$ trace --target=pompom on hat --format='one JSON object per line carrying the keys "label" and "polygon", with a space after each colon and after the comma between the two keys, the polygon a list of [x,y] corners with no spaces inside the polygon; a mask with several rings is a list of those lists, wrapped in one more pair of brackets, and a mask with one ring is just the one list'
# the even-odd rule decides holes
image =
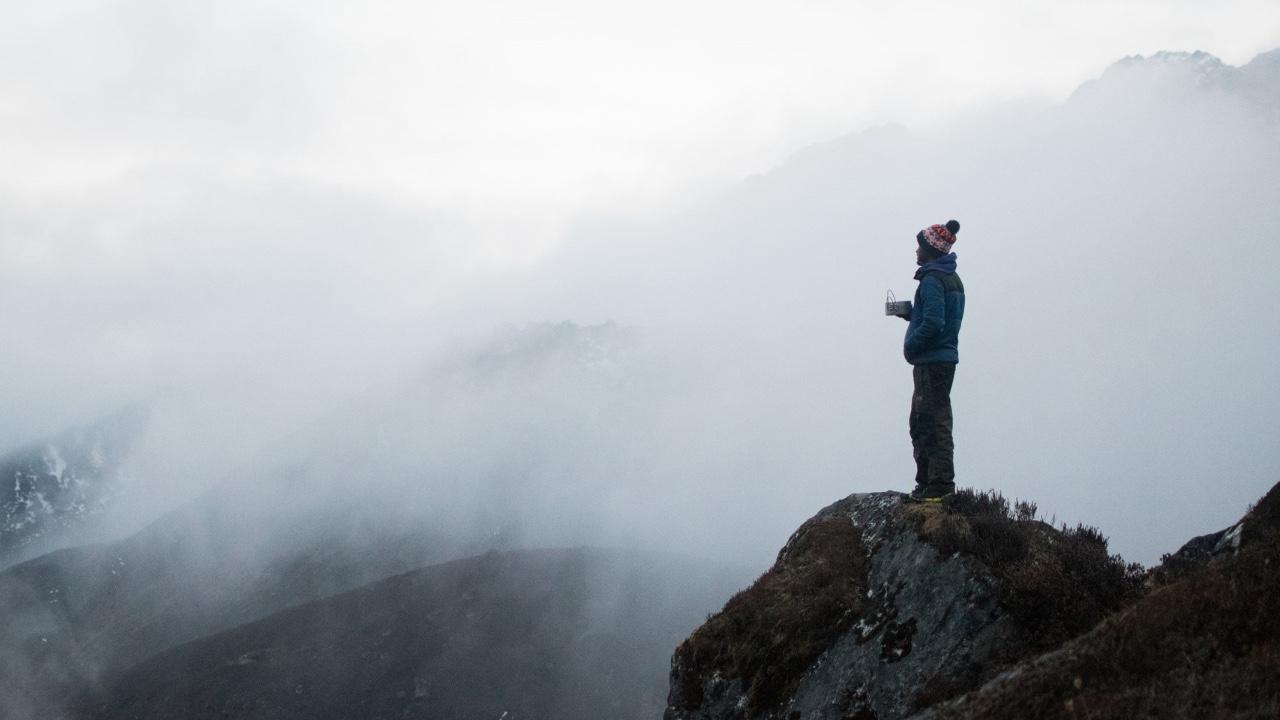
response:
{"label": "pompom on hat", "polygon": [[934,224],[923,229],[917,235],[917,241],[923,247],[930,248],[945,255],[950,253],[953,246],[957,240],[956,236],[961,226],[956,220],[952,219],[944,225]]}

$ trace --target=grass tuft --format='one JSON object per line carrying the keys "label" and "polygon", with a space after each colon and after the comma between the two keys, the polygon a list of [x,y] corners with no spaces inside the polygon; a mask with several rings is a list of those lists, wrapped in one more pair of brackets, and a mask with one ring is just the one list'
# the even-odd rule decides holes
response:
{"label": "grass tuft", "polygon": [[752,716],[774,708],[793,692],[806,669],[863,614],[869,560],[858,528],[845,516],[829,516],[813,519],[799,529],[786,554],[750,587],[731,598],[721,613],[713,616],[676,649],[677,662],[684,668],[681,694],[688,710],[699,707],[704,702],[702,680],[718,673],[725,679],[741,679],[748,700],[747,713]]}
{"label": "grass tuft", "polygon": [[1083,525],[1055,527],[1038,519],[1035,503],[1017,501],[1012,503],[996,490],[982,492],[968,489],[958,491],[948,511],[912,508],[906,514],[922,538],[946,557],[958,553],[974,558],[987,567],[998,580],[1000,604],[1030,631],[1033,650],[1049,649],[1096,626],[1106,615],[1136,600],[1142,593],[1144,570],[1139,564],[1126,564],[1120,556],[1108,553],[1107,539],[1095,528]]}
{"label": "grass tuft", "polygon": [[1125,609],[1060,649],[1025,664],[1002,682],[995,682],[957,702],[935,708],[934,720],[1018,720],[1025,718],[1168,718],[1172,720],[1197,720],[1201,718],[1280,718],[1280,617],[1276,600],[1280,593],[1280,483],[1252,508],[1244,519],[1241,548],[1192,563]]}

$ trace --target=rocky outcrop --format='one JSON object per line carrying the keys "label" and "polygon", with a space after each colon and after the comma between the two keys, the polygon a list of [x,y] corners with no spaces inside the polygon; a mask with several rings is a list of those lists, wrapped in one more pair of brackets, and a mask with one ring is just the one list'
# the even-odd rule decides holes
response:
{"label": "rocky outcrop", "polygon": [[1158,718],[1183,719],[1280,717],[1280,537],[1280,488],[1278,484],[1237,524],[1221,532],[1197,538],[1172,555],[1154,573],[1153,590],[1130,607],[1107,618],[1094,629],[1054,650],[1016,665],[975,692],[929,709],[915,720],[1020,720],[1024,718]]}
{"label": "rocky outcrop", "polygon": [[1012,664],[1082,632],[1138,595],[1140,585],[1138,572],[1107,553],[1105,540],[1090,528],[1056,529],[1035,519],[1035,507],[1021,503],[1012,507],[1000,495],[962,493],[951,507],[904,505],[898,493],[855,494],[822,510],[793,534],[772,568],[679,646],[673,658],[666,720],[827,719],[892,720],[976,688]]}

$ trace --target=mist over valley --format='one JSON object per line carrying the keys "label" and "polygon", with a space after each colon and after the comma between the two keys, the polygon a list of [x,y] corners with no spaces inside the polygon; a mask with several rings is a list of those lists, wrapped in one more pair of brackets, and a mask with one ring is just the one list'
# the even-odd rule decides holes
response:
{"label": "mist over valley", "polygon": [[466,241],[469,210],[404,202],[306,178],[242,181],[195,167],[161,166],[102,185],[103,193],[0,197],[1,388],[11,409],[0,423],[0,717],[658,717],[666,707],[670,655],[685,637],[767,570],[807,517],[849,494],[910,489],[913,469],[906,423],[912,380],[902,357],[902,323],[882,313],[885,291],[911,296],[916,231],[955,216],[962,225],[955,248],[969,296],[955,389],[957,483],[1035,502],[1050,526],[1095,525],[1110,551],[1151,568],[1191,538],[1231,526],[1280,478],[1280,388],[1273,365],[1280,348],[1280,315],[1265,285],[1280,253],[1280,49],[1234,67],[1206,53],[1165,52],[1122,59],[1060,101],[984,105],[929,124],[870,126],[804,148],[770,170],[648,213],[604,207],[577,216],[560,241],[519,257]]}

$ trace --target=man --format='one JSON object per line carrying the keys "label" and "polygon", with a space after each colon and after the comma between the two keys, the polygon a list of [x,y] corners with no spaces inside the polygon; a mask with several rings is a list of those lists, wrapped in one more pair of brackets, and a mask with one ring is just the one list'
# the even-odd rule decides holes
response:
{"label": "man", "polygon": [[904,356],[913,367],[914,388],[909,424],[917,470],[914,489],[906,498],[911,502],[942,503],[955,491],[950,393],[958,359],[958,337],[964,312],[965,298],[963,285],[956,271],[956,256],[951,250],[960,227],[958,221],[950,220],[944,225],[932,225],[917,233],[917,269],[915,276],[919,283],[909,315],[902,315],[909,323],[904,344]]}

